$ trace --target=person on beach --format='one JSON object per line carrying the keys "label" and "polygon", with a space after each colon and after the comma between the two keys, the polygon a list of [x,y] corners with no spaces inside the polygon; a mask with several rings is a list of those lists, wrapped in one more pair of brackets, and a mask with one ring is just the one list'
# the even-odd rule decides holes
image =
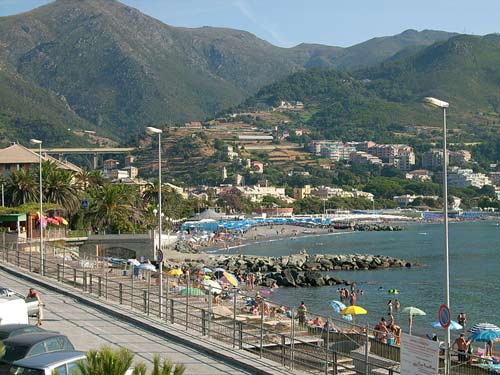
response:
{"label": "person on beach", "polygon": [[36,299],[38,303],[37,320],[37,325],[40,326],[42,325],[43,315],[43,303],[40,294],[32,288],[30,288],[27,296],[26,299]]}
{"label": "person on beach", "polygon": [[305,325],[307,313],[307,308],[305,305],[304,301],[302,301],[301,304],[298,309],[298,315],[299,325],[302,327],[306,326]]}
{"label": "person on beach", "polygon": [[457,318],[457,322],[462,326],[464,331],[465,331],[466,327],[467,318],[465,313],[462,312],[458,314]]}
{"label": "person on beach", "polygon": [[399,313],[400,307],[400,303],[398,299],[395,299],[394,304],[394,309],[396,313]]}
{"label": "person on beach", "polygon": [[387,304],[387,307],[388,313],[392,315],[393,309],[393,307],[392,300],[389,300]]}
{"label": "person on beach", "polygon": [[461,333],[459,337],[455,340],[452,346],[452,349],[456,347],[459,353],[458,354],[458,360],[461,362],[466,362],[467,360],[466,352],[467,352],[470,341],[465,340],[465,334]]}
{"label": "person on beach", "polygon": [[493,356],[493,341],[491,340],[490,339],[487,343],[486,347],[486,351],[485,355],[490,357]]}
{"label": "person on beach", "polygon": [[355,293],[351,293],[350,298],[350,305],[353,306],[356,304],[357,298]]}
{"label": "person on beach", "polygon": [[384,317],[382,317],[375,327],[375,331],[374,335],[379,341],[383,343],[387,343],[387,335],[389,331],[388,331],[386,322]]}

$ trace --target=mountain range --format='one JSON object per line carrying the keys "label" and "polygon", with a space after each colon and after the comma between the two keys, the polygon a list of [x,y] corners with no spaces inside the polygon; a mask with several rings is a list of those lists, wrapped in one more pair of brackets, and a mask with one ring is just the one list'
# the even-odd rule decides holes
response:
{"label": "mountain range", "polygon": [[191,29],[167,25],[115,0],[57,0],[49,4],[25,13],[0,18],[0,137],[3,141],[36,137],[49,139],[49,143],[81,143],[85,141],[73,139],[67,129],[94,129],[104,136],[122,140],[140,132],[147,125],[204,119],[239,103],[267,85],[309,68],[333,68],[348,70],[371,67],[377,64],[411,55],[434,43],[447,40],[456,34],[438,31],[420,31],[408,30],[396,36],[376,38],[348,48],[309,44],[301,44],[292,48],[279,48],[245,31],[207,27]]}

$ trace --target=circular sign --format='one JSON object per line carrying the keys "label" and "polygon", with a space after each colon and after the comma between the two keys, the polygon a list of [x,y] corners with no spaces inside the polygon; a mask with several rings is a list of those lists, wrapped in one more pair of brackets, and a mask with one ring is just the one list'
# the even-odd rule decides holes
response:
{"label": "circular sign", "polygon": [[157,261],[161,263],[163,260],[163,252],[160,248],[160,250],[158,250],[157,257]]}
{"label": "circular sign", "polygon": [[450,326],[451,322],[451,314],[449,309],[447,305],[446,307],[444,304],[440,306],[438,313],[438,319],[440,324],[443,328],[447,328]]}

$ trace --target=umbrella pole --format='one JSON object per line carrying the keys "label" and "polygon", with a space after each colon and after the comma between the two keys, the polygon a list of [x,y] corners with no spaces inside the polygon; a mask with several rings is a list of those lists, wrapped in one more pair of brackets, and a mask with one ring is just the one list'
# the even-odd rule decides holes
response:
{"label": "umbrella pole", "polygon": [[413,315],[409,314],[409,335],[411,335],[412,329],[412,316]]}

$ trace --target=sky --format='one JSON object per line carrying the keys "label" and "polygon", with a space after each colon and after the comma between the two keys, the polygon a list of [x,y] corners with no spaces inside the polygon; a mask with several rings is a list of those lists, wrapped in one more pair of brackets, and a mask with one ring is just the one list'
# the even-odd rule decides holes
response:
{"label": "sky", "polygon": [[[278,46],[289,47],[305,42],[339,46],[349,46],[379,36],[384,36],[397,34],[407,29],[432,29],[479,35],[500,32],[500,0],[319,0],[122,0],[122,2],[134,7],[145,13],[166,23],[175,26],[194,27],[209,26],[233,28],[248,31]],[[52,1],[50,0],[0,0],[0,17],[23,12]]]}

